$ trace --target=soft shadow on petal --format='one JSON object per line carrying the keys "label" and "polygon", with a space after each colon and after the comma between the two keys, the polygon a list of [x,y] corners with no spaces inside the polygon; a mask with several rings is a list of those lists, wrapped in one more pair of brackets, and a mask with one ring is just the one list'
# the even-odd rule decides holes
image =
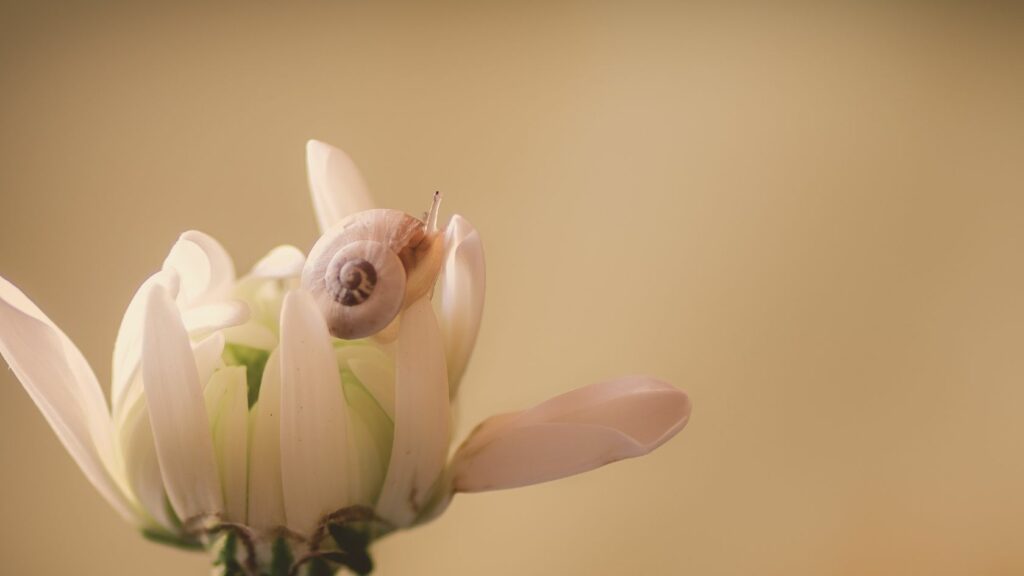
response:
{"label": "soft shadow on petal", "polygon": [[225,517],[230,522],[246,523],[247,511],[247,490],[248,414],[246,368],[242,366],[233,366],[220,369],[214,373],[204,391],[206,407],[209,418],[220,479],[223,490]]}
{"label": "soft shadow on petal", "polygon": [[179,277],[175,270],[162,270],[147,278],[136,292],[129,304],[123,317],[116,338],[114,347],[113,374],[111,391],[112,411],[116,419],[125,408],[125,401],[129,392],[129,384],[141,385],[141,380],[135,378],[141,359],[141,346],[146,302],[146,298],[152,286],[159,284],[165,288],[172,297],[176,297],[179,287]]}
{"label": "soft shadow on petal", "polygon": [[666,383],[643,377],[630,377],[578,389],[554,398],[533,408],[521,412],[496,416],[482,423],[461,446],[453,459],[453,486],[456,491],[473,492],[518,487],[556,479],[580,473],[620,460],[647,454],[668,440],[684,427],[690,415],[691,405],[686,394]]}
{"label": "soft shadow on petal", "polygon": [[283,245],[275,248],[254,265],[247,277],[262,279],[286,279],[300,276],[305,260],[305,255],[296,247],[289,245]]}
{"label": "soft shadow on petal", "polygon": [[129,522],[139,522],[138,515],[110,469],[113,459],[113,442],[110,415],[97,380],[81,353],[61,330],[16,287],[0,276],[0,353],[51,426],[64,446],[89,480],[112,506]]}
{"label": "soft shadow on petal", "polygon": [[357,463],[349,457],[347,412],[336,359],[326,324],[318,308],[308,292],[298,289],[287,293],[282,307],[280,355],[281,373],[281,449],[282,483],[288,527],[301,534],[310,534],[323,516],[347,505],[349,498],[348,480],[351,466]]}
{"label": "soft shadow on petal", "polygon": [[229,254],[217,240],[202,232],[191,230],[182,234],[171,250],[164,263],[164,269],[174,269],[181,278],[181,286],[176,300],[181,304],[190,306],[216,302],[229,297],[235,280],[235,269]]}
{"label": "soft shadow on petal", "polygon": [[225,328],[242,325],[249,320],[250,313],[248,305],[240,301],[230,300],[190,308],[182,312],[182,319],[188,333],[193,336],[202,335]]}
{"label": "soft shadow on petal", "polygon": [[428,501],[444,467],[449,443],[450,410],[448,392],[448,383],[441,335],[434,312],[427,298],[422,298],[402,313],[396,353],[394,442],[387,474],[377,506],[378,514],[398,526],[406,526],[413,523]]}
{"label": "soft shadow on petal", "polygon": [[248,525],[259,531],[271,530],[285,524],[285,514],[281,478],[281,435],[280,428],[281,386],[280,362],[278,350],[274,350],[270,355],[264,370],[258,400],[250,411],[251,431],[249,475]]}
{"label": "soft shadow on petal", "polygon": [[142,345],[142,376],[156,450],[167,495],[175,512],[183,521],[223,511],[223,502],[206,408],[191,345],[177,307],[165,289],[154,285],[148,295]]}
{"label": "soft shadow on petal", "polygon": [[364,180],[355,164],[348,155],[339,149],[317,140],[310,140],[307,144],[307,167],[309,183],[318,222],[321,232],[325,232],[345,217],[353,213],[374,208],[374,203]]}
{"label": "soft shadow on petal", "polygon": [[440,280],[439,301],[440,314],[439,319],[441,330],[444,337],[450,384],[450,396],[454,398],[475,344],[483,312],[485,288],[485,265],[483,247],[479,234],[470,223],[459,215],[454,215],[449,223],[445,236],[446,252],[445,261]]}

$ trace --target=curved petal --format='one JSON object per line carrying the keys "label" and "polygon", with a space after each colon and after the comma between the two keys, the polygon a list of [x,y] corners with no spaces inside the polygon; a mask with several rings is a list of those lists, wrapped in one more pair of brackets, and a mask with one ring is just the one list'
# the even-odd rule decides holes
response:
{"label": "curved petal", "polygon": [[[118,431],[119,443],[125,465],[126,481],[142,508],[152,521],[164,529],[172,533],[176,532],[177,521],[168,510],[167,499],[153,438],[148,406],[144,397],[125,403],[125,408],[118,421]],[[141,374],[136,373],[136,382],[131,385],[141,391]]]}
{"label": "curved petal", "polygon": [[217,371],[211,378],[204,393],[207,412],[210,416],[210,424],[225,506],[225,518],[230,522],[245,523],[247,512],[247,454],[248,414],[246,368],[242,366],[231,366]]}
{"label": "curved petal", "polygon": [[307,144],[307,165],[308,177],[315,210],[320,229],[323,233],[349,214],[374,208],[374,203],[364,180],[355,164],[348,155],[341,150],[317,140],[310,140]]}
{"label": "curved petal", "polygon": [[483,248],[480,236],[470,223],[459,215],[454,215],[447,228],[445,242],[447,251],[443,270],[441,275],[439,297],[441,331],[444,337],[450,385],[450,396],[454,398],[475,344],[483,312],[485,288],[485,265]]}
{"label": "curved petal", "polygon": [[145,312],[146,298],[152,286],[160,284],[174,297],[178,294],[179,278],[175,270],[162,270],[147,278],[136,292],[127,308],[120,325],[114,347],[113,372],[111,391],[112,411],[115,416],[122,413],[129,390],[129,384],[134,381],[140,383],[135,377],[141,358],[141,346]]}
{"label": "curved petal", "polygon": [[281,437],[280,418],[281,396],[280,360],[278,351],[274,350],[268,358],[261,382],[259,398],[251,410],[251,430],[247,524],[257,530],[264,531],[277,528],[285,524],[285,514],[281,478]]}
{"label": "curved petal", "polygon": [[305,262],[305,255],[296,247],[289,245],[282,245],[273,249],[256,264],[249,273],[248,277],[262,279],[286,279],[300,276]]}
{"label": "curved petal", "polygon": [[207,234],[193,230],[183,232],[172,248],[163,265],[164,270],[174,269],[181,278],[181,286],[176,300],[183,305],[196,305],[214,302],[225,299],[229,296],[235,280],[235,268],[230,256],[219,242]]}
{"label": "curved petal", "polygon": [[223,503],[207,413],[191,346],[177,307],[165,289],[158,285],[152,287],[148,296],[142,344],[142,374],[147,404],[153,408],[149,412],[155,446],[167,495],[176,514],[184,521],[223,511]]}
{"label": "curved petal", "polygon": [[491,418],[478,427],[459,449],[453,460],[453,486],[456,491],[469,492],[503,489],[539,483],[580,473],[620,460],[647,454],[668,440],[684,427],[690,415],[691,405],[687,395],[670,385],[650,378],[628,377],[571,391],[525,411]]}
{"label": "curved petal", "polygon": [[431,497],[433,489],[444,468],[450,437],[450,411],[447,376],[444,358],[444,350],[436,318],[428,298],[422,298],[403,312],[397,341],[394,440],[388,470],[377,506],[378,514],[398,526],[406,526],[412,523]]}
{"label": "curved petal", "polygon": [[81,353],[63,332],[19,290],[0,276],[0,353],[8,364],[72,457],[92,484],[126,520],[136,522],[138,517],[129,498],[120,487],[110,468],[113,457],[113,442],[110,416],[98,382]]}
{"label": "curved petal", "polygon": [[350,465],[347,414],[338,368],[326,323],[308,292],[298,289],[287,293],[282,307],[280,356],[281,372],[281,448],[282,482],[287,523],[288,527],[301,534],[309,534],[315,529],[321,517],[348,505]]}
{"label": "curved petal", "polygon": [[187,332],[191,335],[200,335],[230,327],[242,325],[249,320],[249,308],[244,302],[229,300],[194,307],[182,312],[182,319]]}

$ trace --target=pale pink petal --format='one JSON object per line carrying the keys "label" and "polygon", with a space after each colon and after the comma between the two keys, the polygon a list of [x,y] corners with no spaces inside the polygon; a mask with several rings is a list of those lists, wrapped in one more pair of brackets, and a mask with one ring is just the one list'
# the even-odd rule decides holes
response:
{"label": "pale pink petal", "polygon": [[411,525],[432,496],[432,490],[444,467],[450,439],[450,411],[447,376],[441,335],[434,312],[427,298],[422,298],[407,309],[401,316],[396,354],[394,440],[389,466],[377,507],[378,514],[398,526]]}
{"label": "pale pink petal", "polygon": [[257,402],[250,411],[251,431],[247,524],[257,530],[266,531],[278,528],[286,523],[281,478],[281,433],[280,429],[281,385],[281,370],[278,350],[273,350],[265,366]]}
{"label": "pale pink petal", "polygon": [[297,288],[285,296],[281,314],[281,341],[279,349],[281,370],[281,454],[283,495],[288,528],[302,534],[310,534],[323,516],[347,505],[350,497],[348,477],[354,461],[349,455],[347,412],[337,363],[326,324],[310,294]]}
{"label": "pale pink petal", "polygon": [[164,288],[158,285],[151,288],[147,301],[142,347],[142,376],[156,450],[167,495],[178,517],[185,521],[223,511],[223,501],[203,394],[191,346],[177,307]]}
{"label": "pale pink petal", "polygon": [[0,276],[0,353],[55,432],[64,446],[92,484],[125,519],[136,523],[138,517],[131,502],[119,485],[121,473],[112,474],[113,444],[110,415],[97,380],[81,353],[64,333],[16,287]]}
{"label": "pale pink petal", "polygon": [[311,140],[307,144],[307,171],[314,207],[321,232],[325,232],[349,214],[374,208],[374,203],[365,182],[355,164],[348,155],[339,149],[322,142]]}
{"label": "pale pink petal", "polygon": [[182,234],[171,250],[164,263],[164,269],[174,269],[180,277],[181,285],[176,301],[184,307],[217,302],[226,298],[230,295],[235,279],[235,269],[230,256],[220,243],[210,236],[201,232],[193,230]]}
{"label": "pale pink petal", "polygon": [[192,336],[201,335],[226,328],[241,325],[248,321],[250,315],[248,305],[240,301],[232,300],[227,300],[220,302],[202,305],[190,308],[182,312],[182,319],[187,332]]}
{"label": "pale pink petal", "polygon": [[453,486],[456,491],[473,492],[518,487],[556,479],[580,473],[620,460],[647,454],[679,432],[688,421],[691,405],[685,393],[668,384],[646,377],[630,377],[585,387],[559,396],[528,410],[494,417],[479,426],[459,449],[453,460]]}
{"label": "pale pink petal", "polygon": [[485,267],[483,247],[478,233],[468,221],[456,214],[451,220],[446,231],[446,258],[440,279],[439,302],[440,313],[439,322],[444,339],[449,375],[451,398],[455,395],[475,344],[483,312],[485,285]]}
{"label": "pale pink petal", "polygon": [[223,492],[225,520],[246,524],[247,506],[248,414],[246,368],[242,366],[231,366],[220,369],[214,373],[204,391],[207,412],[209,416],[219,474]]}
{"label": "pale pink petal", "polygon": [[121,322],[114,346],[113,374],[111,392],[113,415],[120,415],[125,407],[125,402],[129,392],[129,384],[135,382],[141,387],[141,380],[135,378],[141,359],[141,347],[143,327],[145,315],[145,300],[152,286],[158,284],[164,287],[173,298],[177,295],[179,288],[179,278],[175,270],[163,270],[147,278],[136,292],[129,304]]}
{"label": "pale pink petal", "polygon": [[283,279],[299,277],[305,262],[305,255],[297,248],[290,245],[282,245],[273,249],[254,266],[248,275],[249,278],[268,279]]}

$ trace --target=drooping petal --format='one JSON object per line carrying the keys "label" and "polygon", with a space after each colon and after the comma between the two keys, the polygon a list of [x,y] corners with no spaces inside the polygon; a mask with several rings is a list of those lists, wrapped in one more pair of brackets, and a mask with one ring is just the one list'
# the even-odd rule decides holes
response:
{"label": "drooping petal", "polygon": [[181,284],[177,299],[178,303],[184,306],[190,306],[216,302],[228,298],[235,279],[235,269],[229,254],[217,240],[202,232],[191,230],[182,234],[171,250],[164,263],[164,269],[174,269],[180,277]]}
{"label": "drooping petal", "polygon": [[138,289],[130,302],[124,315],[115,341],[114,350],[113,373],[111,392],[112,402],[112,411],[115,416],[121,414],[129,388],[129,383],[135,382],[141,386],[141,380],[135,378],[141,359],[141,344],[145,314],[146,298],[152,286],[158,284],[164,287],[173,298],[179,291],[179,278],[175,270],[162,270],[149,277]]}
{"label": "drooping petal", "polygon": [[164,288],[158,285],[151,288],[147,301],[142,347],[142,376],[156,450],[167,496],[178,517],[185,521],[223,511],[223,502],[211,435],[203,395],[191,346],[177,307]]}
{"label": "drooping petal", "polygon": [[275,349],[269,356],[263,373],[258,400],[251,410],[251,430],[248,501],[248,525],[261,532],[285,525],[285,513],[281,479],[281,369],[279,352]]}
{"label": "drooping petal", "polygon": [[273,249],[256,264],[249,273],[248,277],[262,279],[286,279],[300,276],[306,258],[300,249],[290,245],[282,245]]}
{"label": "drooping petal", "polygon": [[451,218],[446,233],[446,257],[440,280],[439,302],[440,306],[439,320],[444,340],[449,373],[450,391],[452,398],[456,395],[463,374],[475,344],[483,312],[485,285],[485,264],[482,243],[479,235],[473,226],[458,214]]}
{"label": "drooping petal", "polygon": [[0,276],[0,353],[55,432],[64,446],[92,484],[126,521],[136,522],[138,518],[130,499],[120,487],[118,477],[111,472],[113,457],[113,442],[110,416],[99,385],[91,369],[79,350],[55,324],[19,290]]}
{"label": "drooping petal", "polygon": [[193,354],[195,358],[198,378],[201,387],[206,387],[215,371],[224,365],[222,356],[225,345],[225,340],[223,334],[219,332],[215,332],[202,340],[192,344]]}
{"label": "drooping petal", "polygon": [[244,324],[249,318],[249,307],[241,301],[228,300],[199,306],[183,311],[182,318],[187,332],[192,335],[201,335],[226,328]]}
{"label": "drooping petal", "polygon": [[566,393],[525,411],[493,417],[479,426],[459,449],[453,460],[453,486],[456,491],[473,492],[518,487],[556,479],[584,472],[615,461],[647,454],[679,432],[688,421],[691,405],[685,393],[668,384],[646,377],[630,377],[589,386]]}
{"label": "drooping petal", "polygon": [[221,369],[214,373],[204,393],[207,412],[210,416],[210,423],[219,474],[223,492],[225,518],[230,522],[245,523],[247,511],[247,453],[248,415],[246,369],[242,366],[234,366]]}
{"label": "drooping petal", "polygon": [[341,150],[320,141],[310,140],[307,144],[307,167],[309,182],[315,210],[320,229],[323,233],[349,214],[374,208],[374,203],[364,180],[354,162]]}
{"label": "drooping petal", "polygon": [[310,534],[323,516],[349,504],[349,466],[356,464],[349,458],[348,423],[339,372],[326,323],[308,292],[298,289],[287,293],[282,306],[280,355],[281,373],[281,447],[282,483],[288,527],[301,534]]}
{"label": "drooping petal", "polygon": [[397,343],[394,442],[387,474],[377,506],[378,514],[398,526],[406,526],[412,523],[432,494],[432,490],[444,467],[450,436],[450,411],[443,343],[435,315],[428,299],[423,298],[410,306],[402,315]]}

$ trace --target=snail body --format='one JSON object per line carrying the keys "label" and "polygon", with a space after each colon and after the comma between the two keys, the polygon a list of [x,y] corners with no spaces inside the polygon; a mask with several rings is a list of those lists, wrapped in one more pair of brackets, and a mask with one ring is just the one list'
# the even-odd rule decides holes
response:
{"label": "snail body", "polygon": [[436,193],[433,204],[424,221],[397,210],[375,209],[352,214],[324,233],[311,250],[302,272],[301,285],[312,294],[333,336],[344,339],[363,338],[377,333],[385,328],[408,306],[431,291],[441,267],[443,252],[443,238],[436,228],[437,211],[441,197]]}

